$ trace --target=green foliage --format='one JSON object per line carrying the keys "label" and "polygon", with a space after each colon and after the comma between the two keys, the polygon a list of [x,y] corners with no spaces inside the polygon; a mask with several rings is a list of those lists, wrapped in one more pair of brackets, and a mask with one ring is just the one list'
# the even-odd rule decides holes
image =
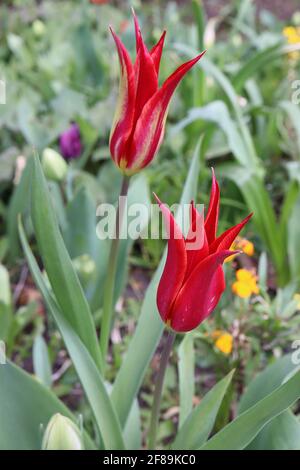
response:
{"label": "green foliage", "polygon": [[[0,389],[1,403],[5,403],[5,406],[1,405],[0,449],[5,450],[37,450],[41,449],[42,437],[42,433],[51,417],[55,414],[59,412],[76,422],[76,418],[72,415],[66,406],[56,398],[54,394],[39,382],[38,379],[32,377],[11,363],[0,367],[0,371],[1,385]],[[85,439],[87,449],[93,449],[94,445],[86,434]]]}

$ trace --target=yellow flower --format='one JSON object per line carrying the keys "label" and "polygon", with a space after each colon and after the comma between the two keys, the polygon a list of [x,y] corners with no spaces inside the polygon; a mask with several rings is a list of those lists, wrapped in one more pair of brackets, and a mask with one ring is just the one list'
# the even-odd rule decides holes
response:
{"label": "yellow flower", "polygon": [[249,256],[253,256],[254,254],[254,244],[250,241],[246,239],[243,239],[242,242],[241,247],[242,245],[242,250],[245,254]]}
{"label": "yellow flower", "polygon": [[236,281],[233,283],[232,288],[233,293],[242,298],[247,298],[251,296],[251,294],[259,294],[259,289],[257,285],[257,276],[252,272],[245,269],[240,269],[236,271]]}
{"label": "yellow flower", "polygon": [[[288,44],[300,44],[300,27],[288,26],[284,28],[282,32],[285,37],[286,37]],[[300,55],[298,51],[293,51],[295,52],[291,52],[288,54],[289,58],[294,59],[298,59]]]}
{"label": "yellow flower", "polygon": [[[254,244],[250,241],[245,238],[237,237],[235,241],[232,244],[230,248],[231,251],[239,250],[249,256],[253,256],[254,254]],[[234,259],[236,255],[233,255],[226,258],[225,262],[229,262],[233,260]]]}
{"label": "yellow flower", "polygon": [[215,343],[216,348],[220,350],[223,354],[228,355],[232,352],[233,344],[233,337],[230,333],[224,332],[220,332],[220,334],[218,338]]}
{"label": "yellow flower", "polygon": [[297,303],[297,307],[299,311],[300,309],[300,293],[296,293],[295,295],[294,293],[293,300],[295,300]]}
{"label": "yellow flower", "polygon": [[284,36],[286,37],[289,44],[295,44],[300,43],[300,27],[288,26],[282,30]]}

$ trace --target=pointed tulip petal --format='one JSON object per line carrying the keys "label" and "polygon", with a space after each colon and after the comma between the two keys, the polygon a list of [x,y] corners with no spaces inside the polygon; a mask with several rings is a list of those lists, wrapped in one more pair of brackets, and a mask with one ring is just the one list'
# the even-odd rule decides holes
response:
{"label": "pointed tulip petal", "polygon": [[205,229],[209,245],[215,241],[218,223],[219,209],[220,195],[220,191],[219,186],[214,173],[214,171],[212,168],[212,186],[211,190],[209,206],[207,214],[205,220]]}
{"label": "pointed tulip petal", "polygon": [[210,253],[215,253],[213,252],[229,249],[236,238],[240,232],[250,219],[254,213],[250,213],[242,222],[228,229],[215,240],[210,247]]}
{"label": "pointed tulip petal", "polygon": [[145,105],[158,89],[158,80],[156,71],[154,63],[152,58],[146,46],[141,38],[138,52],[136,62],[134,66],[136,85],[135,117],[133,122],[136,122],[140,115]]}
{"label": "pointed tulip petal", "polygon": [[141,43],[142,42],[143,42],[141,31],[139,24],[138,19],[135,13],[134,8],[131,8],[134,21],[135,34],[136,42],[136,52],[138,53]]}
{"label": "pointed tulip petal", "polygon": [[222,266],[219,266],[216,271],[214,275],[210,284],[210,286],[207,293],[207,296],[211,298],[211,302],[210,307],[207,311],[206,316],[204,316],[202,321],[206,319],[213,311],[216,307],[219,302],[222,295],[224,291],[226,286],[225,281],[225,277],[224,272]]}
{"label": "pointed tulip petal", "polygon": [[120,165],[120,160],[124,157],[126,145],[132,131],[135,108],[135,96],[136,92],[135,88],[134,69],[129,55],[124,45],[112,29],[110,29],[116,44],[119,57],[121,72],[118,101],[110,137],[110,148],[111,154],[116,164]]}
{"label": "pointed tulip petal", "polygon": [[155,196],[157,201],[162,212],[168,237],[168,251],[164,270],[157,291],[157,304],[159,312],[164,322],[167,322],[170,310],[178,292],[182,286],[185,275],[187,261],[186,258],[185,243],[183,235],[174,218],[170,210]]}
{"label": "pointed tulip petal", "polygon": [[166,33],[166,31],[164,31],[161,37],[156,45],[151,49],[150,54],[154,63],[157,75],[158,75],[159,71],[161,58],[163,50]]}
{"label": "pointed tulip petal", "polygon": [[161,88],[163,95],[165,100],[169,102],[177,86],[188,71],[202,58],[206,51],[203,51],[202,53],[178,67],[166,80],[163,84]]}
{"label": "pointed tulip petal", "polygon": [[162,87],[155,93],[145,105],[136,125],[129,154],[132,155],[127,167],[133,171],[143,168],[152,161],[161,143],[163,137],[168,105],[177,86],[187,72],[203,56],[204,52],[202,54],[180,66],[164,83]]}
{"label": "pointed tulip petal", "polygon": [[193,201],[191,202],[190,217],[191,222],[190,227],[186,240],[187,263],[186,278],[187,278],[195,266],[201,261],[209,254],[209,250],[205,231],[204,226],[204,217],[203,210],[200,214],[196,208]]}
{"label": "pointed tulip petal", "polygon": [[170,313],[171,326],[175,331],[184,332],[189,331],[197,327],[212,311],[215,307],[224,289],[224,280],[220,275],[219,269],[226,258],[234,253],[228,250],[215,253],[207,257],[200,263],[196,266],[182,288],[177,296]]}

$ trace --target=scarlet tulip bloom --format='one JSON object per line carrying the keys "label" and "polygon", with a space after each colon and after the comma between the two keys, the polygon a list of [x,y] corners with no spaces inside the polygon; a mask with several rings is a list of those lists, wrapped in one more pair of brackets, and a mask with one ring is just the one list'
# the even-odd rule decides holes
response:
{"label": "scarlet tulip bloom", "polygon": [[111,32],[115,41],[119,57],[121,72],[119,95],[118,102],[110,137],[110,152],[115,163],[124,174],[130,175],[144,168],[152,161],[158,150],[163,138],[168,106],[172,96],[177,86],[187,72],[202,56],[204,52],[193,59],[183,64],[159,87],[158,80],[159,71],[165,36],[165,31],[156,45],[149,51],[144,43],[137,19],[134,14],[137,53],[134,65],[127,50],[119,38],[111,28]]}
{"label": "scarlet tulip bloom", "polygon": [[[168,252],[164,269],[157,291],[157,304],[160,315],[163,321],[174,330],[178,332],[186,332],[195,328],[210,315],[218,303],[225,288],[225,280],[222,265],[225,259],[238,251],[233,252],[229,249],[235,239],[252,215],[251,214],[238,224],[216,237],[218,221],[220,193],[218,183],[213,173],[213,178],[209,206],[205,219],[196,209],[193,203],[191,203],[190,226],[186,239],[182,233],[169,209],[156,197],[162,212],[168,235]],[[197,236],[201,243],[193,250],[193,242]]]}

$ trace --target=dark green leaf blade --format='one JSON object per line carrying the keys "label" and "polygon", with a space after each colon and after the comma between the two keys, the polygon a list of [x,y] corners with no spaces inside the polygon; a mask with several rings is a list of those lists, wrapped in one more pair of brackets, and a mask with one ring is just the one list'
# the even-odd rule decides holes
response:
{"label": "dark green leaf blade", "polygon": [[100,351],[98,344],[95,327],[89,307],[78,278],[75,272],[69,255],[63,241],[52,205],[47,185],[40,163],[39,158],[35,157],[33,174],[32,195],[32,215],[36,238],[46,271],[56,298],[63,314],[79,336],[100,368],[102,361]]}
{"label": "dark green leaf blade", "polygon": [[[76,423],[76,419],[72,415],[68,409],[49,389],[44,386],[36,379],[32,377],[16,366],[8,362],[7,364],[0,366],[0,450],[41,450],[42,430],[41,426],[46,427],[49,420],[56,413],[60,413],[70,418]],[[90,450],[95,448],[90,438],[85,433],[85,447]]]}
{"label": "dark green leaf blade", "polygon": [[252,441],[266,424],[286,410],[300,397],[300,370],[283,384],[243,413],[209,440],[200,450],[242,450]]}
{"label": "dark green leaf blade", "polygon": [[172,448],[178,450],[182,449],[193,450],[198,449],[201,445],[205,443],[213,428],[218,411],[222,403],[225,394],[231,382],[234,371],[233,370],[223,379],[216,384],[205,396],[200,403],[189,415],[180,429],[178,433]]}
{"label": "dark green leaf blade", "polygon": [[49,310],[53,316],[60,330],[71,358],[73,362],[95,416],[98,427],[104,442],[105,448],[110,449],[119,450],[124,449],[124,444],[119,422],[115,411],[108,394],[100,373],[94,361],[89,352],[77,334],[61,313],[55,301],[49,292],[46,286],[35,259],[32,254],[21,223],[19,225],[20,238],[30,269],[35,281],[43,296]]}

